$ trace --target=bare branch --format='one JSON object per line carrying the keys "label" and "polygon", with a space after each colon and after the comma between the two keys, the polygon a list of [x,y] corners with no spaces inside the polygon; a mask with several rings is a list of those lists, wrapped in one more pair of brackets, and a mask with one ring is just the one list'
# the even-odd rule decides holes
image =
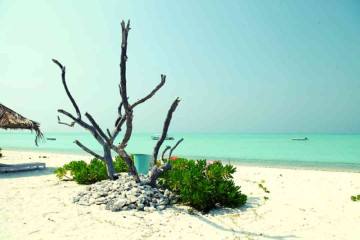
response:
{"label": "bare branch", "polygon": [[137,101],[133,104],[132,104],[131,108],[133,109],[133,108],[149,99],[153,96],[154,96],[157,91],[165,84],[166,79],[166,75],[161,75],[161,82],[156,86],[154,90],[145,97]]}
{"label": "bare branch", "polygon": [[[118,117],[115,122],[115,127],[117,127],[120,120],[121,120],[122,116],[121,109],[122,111],[123,101],[121,101],[118,108]],[[120,97],[122,96],[121,88],[120,84],[118,85],[119,89]]]}
{"label": "bare branch", "polygon": [[81,119],[81,114],[79,109],[76,103],[69,90],[68,89],[66,82],[66,76],[65,78],[66,72],[66,68],[58,61],[54,59],[52,59],[53,62],[57,65],[58,65],[62,72],[62,82],[64,86],[66,92],[74,107],[77,113],[79,119]]}
{"label": "bare branch", "polygon": [[179,141],[178,139],[178,142],[171,148],[169,152],[167,164],[170,165],[170,161],[172,153],[176,148],[184,139],[182,137]]}
{"label": "bare branch", "polygon": [[164,156],[167,151],[168,150],[172,147],[168,146],[166,146],[162,153],[161,158],[162,161],[164,161]]}
{"label": "bare branch", "polygon": [[[133,108],[149,99],[153,96],[154,96],[157,91],[165,84],[166,79],[166,75],[161,75],[161,82],[157,85],[155,89],[145,97],[139,100],[130,106],[128,110],[125,109],[127,113],[133,109]],[[116,129],[113,130],[111,140],[113,141],[121,130],[121,126],[127,118],[126,115],[124,120],[121,110],[124,105],[122,100],[118,108],[118,117],[116,120],[115,125]],[[131,136],[132,129],[127,129],[127,133],[129,134],[125,134],[124,138],[122,142],[123,142],[122,147],[127,145],[126,144],[129,139],[129,136]],[[120,95],[123,98],[121,85],[119,85],[119,89]],[[132,125],[132,121],[131,124],[129,121],[129,125],[133,126]],[[126,120],[127,124],[128,125],[128,120],[127,122]]]}
{"label": "bare branch", "polygon": [[75,140],[74,143],[76,144],[85,151],[97,158],[101,160],[106,160],[104,159],[106,158],[102,157],[89,149],[82,144],[77,140]]}
{"label": "bare branch", "polygon": [[62,109],[58,109],[58,112],[63,114],[67,116],[80,125],[81,125],[80,122],[80,120],[76,118],[70,113]]}
{"label": "bare branch", "polygon": [[120,145],[119,146],[120,149],[124,149],[127,145],[127,144],[130,139],[132,132],[132,123],[133,117],[132,112],[128,112],[126,116],[126,131],[124,135],[124,137]]}
{"label": "bare branch", "polygon": [[73,115],[68,112],[64,111],[66,110],[59,109],[58,112],[63,114],[67,116],[84,128],[90,132],[97,140],[101,145],[104,145],[104,141],[95,129],[95,128],[86,123],[80,119],[75,118]]}
{"label": "bare branch", "polygon": [[[111,142],[113,142],[114,141],[121,130],[121,127],[124,123],[126,119],[131,112],[131,110],[128,101],[126,82],[126,72],[127,50],[127,43],[128,33],[130,29],[130,22],[129,20],[127,26],[125,26],[125,22],[123,21],[121,22],[122,32],[122,43],[121,47],[120,70],[120,82],[119,89],[120,95],[122,100],[118,108],[118,113],[119,115],[115,123],[115,129],[112,131],[111,136]],[[122,116],[121,111],[122,107],[124,107],[126,115],[127,116]],[[126,145],[127,140],[125,139],[121,145],[122,146]],[[132,126],[132,122],[127,125]],[[128,136],[129,134],[125,134],[125,136]],[[130,132],[130,136],[131,136],[131,130]]]}
{"label": "bare branch", "polygon": [[92,125],[95,129],[106,142],[110,143],[110,140],[109,139],[102,130],[90,114],[86,112],[85,115],[88,118]]}
{"label": "bare branch", "polygon": [[112,142],[114,141],[121,130],[122,125],[125,123],[126,119],[126,115],[124,115],[119,121],[116,127],[112,132],[111,134],[112,136],[111,140]]}
{"label": "bare branch", "polygon": [[111,134],[108,128],[107,129],[107,133],[110,139],[112,138]]}
{"label": "bare branch", "polygon": [[[121,117],[122,113],[121,115],[121,109],[123,105],[123,102],[121,101],[118,108],[118,113]],[[120,84],[118,85],[119,89],[120,97],[122,96],[121,85]]]}
{"label": "bare branch", "polygon": [[128,58],[127,55],[127,45],[128,33],[130,29],[130,20],[129,20],[127,25],[125,28],[125,22],[123,21],[121,22],[122,32],[122,38],[121,53],[120,70],[121,68],[120,75],[121,79],[120,83],[120,87],[121,91],[120,91],[124,108],[127,113],[129,110],[129,106],[127,94],[126,79],[126,62]]}
{"label": "bare branch", "polygon": [[118,125],[122,117],[123,116],[119,115],[115,122],[115,127],[117,128]]}
{"label": "bare branch", "polygon": [[64,122],[61,122],[60,118],[61,117],[57,116],[58,120],[58,123],[61,124],[66,125],[70,127],[74,127],[74,126],[76,122],[74,121],[69,124]]}
{"label": "bare branch", "polygon": [[[123,20],[121,24],[122,28],[122,43],[121,47],[120,74],[120,92],[122,100],[122,103],[125,111],[126,121],[127,128],[123,139],[120,145],[119,146],[120,149],[124,149],[126,146],[131,136],[132,132],[132,122],[133,118],[131,106],[129,105],[127,93],[126,78],[126,62],[128,58],[127,57],[127,45],[128,33],[130,29],[130,21],[128,21],[128,23],[126,27],[125,28],[125,23]],[[119,130],[118,126],[116,131],[120,131]]]}
{"label": "bare branch", "polygon": [[174,102],[172,104],[168,112],[166,119],[164,123],[162,134],[155,146],[153,152],[151,164],[151,168],[152,167],[156,166],[156,162],[158,154],[158,152],[162,144],[166,137],[168,130],[172,117],[173,112],[175,111],[177,107],[179,102],[180,102],[179,98],[176,98]]}
{"label": "bare branch", "polygon": [[156,185],[156,181],[160,175],[162,173],[172,168],[171,161],[170,162],[172,153],[176,148],[184,139],[182,138],[179,140],[178,140],[176,144],[171,148],[170,146],[166,146],[162,153],[162,160],[164,160],[164,155],[167,150],[170,149],[167,161],[166,163],[163,163],[159,168],[156,164],[153,166],[151,168],[148,175],[149,175],[150,179],[148,180],[148,184],[154,187]]}

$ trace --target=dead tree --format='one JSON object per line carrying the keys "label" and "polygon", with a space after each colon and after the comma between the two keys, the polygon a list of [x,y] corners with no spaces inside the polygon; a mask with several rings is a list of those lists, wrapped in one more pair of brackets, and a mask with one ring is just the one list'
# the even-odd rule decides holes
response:
{"label": "dead tree", "polygon": [[[131,105],[128,102],[126,83],[126,63],[128,58],[127,56],[128,34],[130,30],[130,22],[129,20],[126,26],[123,20],[121,24],[122,28],[122,37],[120,69],[121,75],[120,73],[121,79],[119,88],[122,101],[119,107],[119,116],[116,122],[116,127],[112,133],[108,133],[112,141],[121,130],[121,126],[126,122],[126,131],[122,142],[118,146],[112,145],[112,149],[117,152],[122,159],[126,162],[130,169],[134,168],[132,173],[137,171],[125,149],[132,133],[133,113],[133,108],[144,102],[152,97],[165,83],[166,77],[165,75],[161,75],[161,82],[155,89],[142,99],[140,99]],[[166,137],[173,113],[177,107],[180,101],[177,97],[169,109],[164,125],[162,134],[154,149],[152,156],[151,167],[149,173],[150,178],[149,183],[150,185],[155,186],[156,180],[159,176],[161,172],[171,169],[170,160],[166,165],[162,165],[159,169],[156,165],[158,152],[162,144]],[[170,152],[169,157],[170,158],[172,152],[182,140],[180,140],[173,148]],[[125,112],[123,116],[121,113],[121,109],[122,105]],[[139,181],[138,176],[134,177],[135,181]]]}
{"label": "dead tree", "polygon": [[[111,156],[111,149],[115,151],[125,162],[128,166],[133,177],[136,182],[140,181],[137,171],[129,155],[125,150],[126,146],[132,135],[133,113],[133,109],[138,105],[150,99],[165,83],[166,79],[166,75],[161,75],[161,82],[146,96],[132,104],[128,102],[126,74],[127,50],[127,41],[130,28],[130,22],[129,20],[126,26],[123,20],[121,24],[122,30],[122,39],[120,65],[120,80],[119,89],[121,100],[118,109],[118,116],[115,122],[115,129],[111,132],[107,128],[106,135],[89,113],[85,114],[91,124],[89,124],[83,121],[80,111],[74,99],[68,89],[65,76],[66,73],[65,68],[61,63],[53,59],[53,62],[59,66],[62,72],[62,80],[65,90],[77,113],[77,117],[73,116],[72,114],[61,109],[57,111],[63,114],[70,118],[74,122],[78,124],[85,129],[89,131],[102,146],[104,151],[104,155],[100,156],[89,149],[76,140],[74,142],[85,151],[94,156],[106,162],[109,178],[114,179],[115,172]],[[164,125],[161,137],[154,148],[151,164],[151,168],[149,172],[150,178],[149,183],[154,186],[156,184],[156,180],[162,172],[171,169],[170,161],[157,168],[156,163],[158,152],[166,136],[171,121],[172,115],[176,108],[180,100],[176,98],[168,112]],[[125,122],[126,124],[126,130],[122,141],[117,146],[113,143],[121,130]],[[165,149],[170,149],[169,160],[172,152],[183,139],[180,139],[173,148],[167,147]],[[59,120],[60,125],[64,123]],[[73,124],[65,124],[66,125],[71,126]],[[122,110],[122,109],[124,109],[124,115]]]}
{"label": "dead tree", "polygon": [[108,175],[110,179],[114,180],[115,168],[114,170],[111,154],[111,147],[106,141],[103,135],[104,135],[102,131],[91,115],[89,113],[85,113],[85,115],[88,119],[90,121],[91,125],[83,121],[81,113],[78,107],[76,102],[68,89],[66,81],[66,68],[57,60],[53,59],[53,62],[58,65],[62,72],[61,77],[62,75],[62,82],[68,97],[71,100],[72,104],[76,111],[77,117],[74,116],[70,113],[62,109],[59,109],[58,112],[65,115],[70,118],[73,122],[71,124],[67,124],[62,122],[60,122],[60,118],[58,118],[59,124],[64,124],[69,126],[73,126],[74,122],[78,124],[82,127],[90,132],[103,148],[104,153],[102,157],[85,146],[77,140],[73,142],[78,145],[78,146],[88,153],[101,160],[106,162],[107,170]]}

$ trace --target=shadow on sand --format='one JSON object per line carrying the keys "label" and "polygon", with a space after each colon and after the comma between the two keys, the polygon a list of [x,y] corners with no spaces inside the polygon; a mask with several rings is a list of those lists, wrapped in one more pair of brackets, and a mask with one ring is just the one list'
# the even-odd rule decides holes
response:
{"label": "shadow on sand", "polygon": [[0,172],[0,179],[18,178],[31,177],[42,176],[46,175],[50,175],[55,174],[51,172],[57,168],[50,167],[46,167],[46,168],[27,170],[11,172]]}
{"label": "shadow on sand", "polygon": [[[245,212],[245,211],[250,209],[254,209],[259,206],[259,202],[261,198],[255,197],[249,197],[247,203],[243,206],[239,208],[233,209],[223,208],[215,209],[211,211],[207,214],[203,214],[195,211],[191,213],[192,216],[217,229],[223,231],[246,236],[255,237],[260,237],[268,239],[284,240],[298,238],[298,237],[294,235],[274,236],[266,234],[260,233],[251,232],[242,230],[237,230],[232,228],[228,228],[218,224],[211,220],[207,215],[214,216],[218,216],[233,215]],[[174,210],[184,213],[189,214],[188,210],[180,207],[172,206]]]}

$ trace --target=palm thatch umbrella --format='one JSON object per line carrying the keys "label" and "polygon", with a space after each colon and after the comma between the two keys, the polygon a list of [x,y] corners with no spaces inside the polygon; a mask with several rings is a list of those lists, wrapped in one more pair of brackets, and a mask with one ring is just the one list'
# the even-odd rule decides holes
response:
{"label": "palm thatch umbrella", "polygon": [[8,129],[28,129],[32,131],[33,129],[36,133],[35,144],[38,145],[38,140],[44,138],[43,135],[40,130],[40,124],[37,122],[28,119],[24,117],[12,110],[6,107],[0,103],[0,128],[7,130]]}

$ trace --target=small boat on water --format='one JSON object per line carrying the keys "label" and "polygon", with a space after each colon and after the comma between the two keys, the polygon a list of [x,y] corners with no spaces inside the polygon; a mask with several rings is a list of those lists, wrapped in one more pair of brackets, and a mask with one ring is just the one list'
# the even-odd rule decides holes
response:
{"label": "small boat on water", "polygon": [[55,138],[47,138],[45,139],[55,141],[57,139]]}
{"label": "small boat on water", "polygon": [[304,138],[294,138],[291,140],[303,141],[310,140],[306,137]]}
{"label": "small boat on water", "polygon": [[[159,140],[161,136],[160,134],[152,136],[151,135],[152,140]],[[174,140],[174,137],[166,136],[165,140]]]}

